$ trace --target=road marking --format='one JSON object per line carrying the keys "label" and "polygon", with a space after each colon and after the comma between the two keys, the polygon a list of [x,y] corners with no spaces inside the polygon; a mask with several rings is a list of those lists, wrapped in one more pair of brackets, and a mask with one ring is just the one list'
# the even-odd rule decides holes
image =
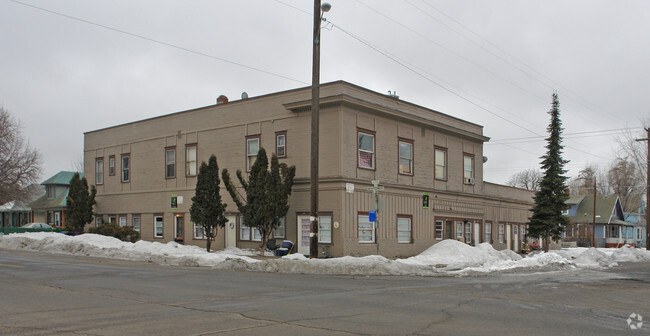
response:
{"label": "road marking", "polygon": [[21,268],[25,268],[25,266],[14,265],[4,264],[0,264],[0,267],[6,267]]}

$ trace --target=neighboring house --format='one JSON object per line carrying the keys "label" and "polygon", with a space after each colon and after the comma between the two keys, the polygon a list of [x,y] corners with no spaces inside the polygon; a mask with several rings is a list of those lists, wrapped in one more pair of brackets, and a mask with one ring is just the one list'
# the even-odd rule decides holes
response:
{"label": "neighboring house", "polygon": [[[56,228],[63,228],[65,224],[65,213],[70,182],[75,172],[66,171],[62,171],[41,183],[45,188],[46,191],[44,195],[30,204],[34,222],[46,223],[51,225]],[[80,174],[82,178],[84,174]]]}
{"label": "neighboring house", "polygon": [[[533,192],[483,181],[483,143],[489,140],[483,133],[482,126],[342,81],[321,84],[319,195],[319,246],[331,256],[380,254],[389,257],[416,255],[442,239],[456,239],[475,245],[488,241],[499,249],[521,250],[532,203]],[[213,105],[88,132],[84,136],[84,172],[97,187],[96,210],[100,216],[136,228],[144,240],[164,242],[183,239],[186,244],[205,246],[201,232],[190,220],[189,210],[196,183],[197,167],[213,153],[217,156],[219,167],[228,169],[236,184],[235,171],[239,169],[246,173],[256,158],[259,147],[278,155],[281,162],[296,166],[296,175],[288,213],[275,233],[275,238],[295,241],[297,252],[309,254],[309,212],[311,87],[297,89],[229,102],[225,99]],[[261,236],[245,224],[222,184],[221,194],[227,205],[228,224],[219,232],[213,248],[235,247],[246,248],[258,247]],[[377,222],[370,222],[369,210],[373,210],[371,180],[379,180],[381,204]]]}
{"label": "neighboring house", "polygon": [[[618,195],[614,194],[606,195],[597,194],[595,198],[596,202],[595,221],[595,242],[597,247],[618,247],[628,244],[635,245],[634,225],[626,221]],[[578,246],[591,246],[591,242],[594,225],[594,195],[573,195],[565,202],[570,206],[563,214],[569,217],[570,223],[566,228],[563,238],[563,242],[576,242]]]}
{"label": "neighboring house", "polygon": [[629,213],[625,213],[625,220],[631,223],[635,226],[634,231],[635,242],[636,246],[642,247],[646,247],[646,236],[647,224],[645,218],[646,213],[645,212],[644,203],[642,200],[636,212]]}
{"label": "neighboring house", "polygon": [[31,209],[29,205],[32,201],[40,197],[44,194],[44,188],[36,183],[27,187],[27,196],[21,201],[13,201],[0,205],[0,227],[18,227],[32,222]]}

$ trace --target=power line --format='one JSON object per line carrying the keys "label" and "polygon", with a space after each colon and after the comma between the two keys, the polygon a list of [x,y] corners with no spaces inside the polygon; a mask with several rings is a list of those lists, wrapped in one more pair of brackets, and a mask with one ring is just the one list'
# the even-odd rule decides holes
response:
{"label": "power line", "polygon": [[[623,129],[618,129],[595,131],[578,132],[570,133],[566,133],[561,136],[565,139],[574,139],[590,137],[603,136],[609,136],[619,134],[624,134],[624,131],[629,130],[625,128]],[[517,143],[536,142],[545,140],[546,136],[533,136],[529,137],[525,137],[490,140],[486,145],[500,145],[504,143],[508,143],[512,142]]]}
{"label": "power line", "polygon": [[173,44],[141,35],[94,22],[69,15],[15,0],[9,0],[9,1],[28,7],[77,21],[130,36],[145,40],[151,42],[170,47],[187,52],[206,57],[258,72],[277,77],[307,85],[311,84],[310,83],[272,72],[233,61],[222,58],[216,56],[193,50]]}

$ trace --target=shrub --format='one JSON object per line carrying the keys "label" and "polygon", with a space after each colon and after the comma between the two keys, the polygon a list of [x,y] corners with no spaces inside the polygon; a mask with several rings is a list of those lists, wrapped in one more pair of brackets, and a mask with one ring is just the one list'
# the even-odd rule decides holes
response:
{"label": "shrub", "polygon": [[133,229],[134,228],[129,226],[123,227],[119,226],[117,223],[103,223],[98,227],[94,227],[89,229],[90,234],[91,233],[114,237],[123,241],[130,242],[134,243],[140,239],[140,233]]}

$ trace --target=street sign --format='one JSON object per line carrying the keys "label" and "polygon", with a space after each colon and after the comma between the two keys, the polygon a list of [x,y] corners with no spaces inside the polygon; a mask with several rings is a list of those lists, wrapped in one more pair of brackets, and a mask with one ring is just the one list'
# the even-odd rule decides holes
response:
{"label": "street sign", "polygon": [[376,211],[370,211],[369,214],[369,221],[372,222],[376,222],[377,217],[376,215]]}

